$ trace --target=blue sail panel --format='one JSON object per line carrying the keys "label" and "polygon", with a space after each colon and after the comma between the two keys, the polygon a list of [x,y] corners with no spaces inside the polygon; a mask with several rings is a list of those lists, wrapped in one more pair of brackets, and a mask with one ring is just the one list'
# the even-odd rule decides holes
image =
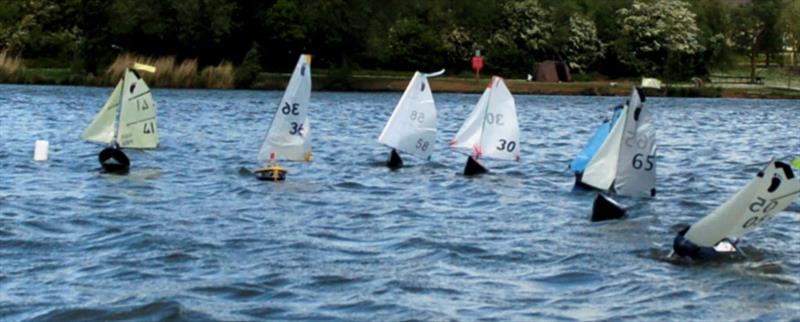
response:
{"label": "blue sail panel", "polygon": [[617,106],[614,110],[611,120],[605,120],[596,131],[586,145],[576,156],[570,164],[569,168],[575,173],[582,173],[597,151],[606,139],[615,124],[619,118],[622,111],[622,106]]}

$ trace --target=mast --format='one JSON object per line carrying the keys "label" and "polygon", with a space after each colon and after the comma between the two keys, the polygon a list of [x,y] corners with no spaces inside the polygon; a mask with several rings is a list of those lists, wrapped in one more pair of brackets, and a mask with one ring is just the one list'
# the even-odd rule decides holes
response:
{"label": "mast", "polygon": [[113,146],[118,145],[117,141],[117,137],[119,126],[121,121],[120,119],[122,111],[125,96],[124,94],[127,88],[125,82],[129,68],[125,67],[127,68],[123,71],[122,80],[122,89],[120,95],[120,99],[118,107],[116,112],[115,119],[114,132],[112,137],[112,141],[111,145]]}

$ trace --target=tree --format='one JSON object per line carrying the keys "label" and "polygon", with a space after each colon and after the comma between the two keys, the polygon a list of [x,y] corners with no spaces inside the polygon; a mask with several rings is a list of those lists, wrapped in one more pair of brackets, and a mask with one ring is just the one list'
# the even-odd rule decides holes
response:
{"label": "tree", "polygon": [[603,57],[604,48],[603,43],[599,40],[595,25],[592,21],[578,15],[573,15],[569,20],[569,34],[563,48],[560,49],[568,63],[570,68],[583,72],[593,63],[599,58]]}
{"label": "tree", "polygon": [[736,49],[748,56],[750,61],[750,81],[755,83],[756,63],[756,59],[758,54],[760,39],[762,33],[766,26],[761,20],[751,14],[755,5],[752,2],[736,8],[733,13],[732,19],[737,22],[732,30],[731,38],[735,45]]}
{"label": "tree", "polygon": [[241,64],[235,68],[234,81],[237,88],[249,88],[254,84],[261,70],[260,60],[260,56],[257,45],[253,45],[251,49],[246,54]]}
{"label": "tree", "polygon": [[487,69],[501,72],[507,75],[523,76],[529,70],[535,61],[553,55],[553,49],[549,46],[553,34],[554,26],[550,19],[550,12],[536,0],[524,0],[520,1],[510,1],[503,6],[504,19],[500,22],[502,27],[497,30],[491,37],[488,42],[490,46],[486,51],[487,61]]}
{"label": "tree", "polygon": [[800,1],[788,1],[785,8],[782,11],[781,23],[786,32],[787,42],[793,49],[793,59],[792,57],[793,66],[797,66],[797,53],[800,48]]}
{"label": "tree", "polygon": [[689,59],[703,50],[699,40],[700,32],[696,24],[695,15],[689,8],[688,4],[679,0],[634,0],[631,8],[623,8],[618,11],[621,37],[616,46],[618,56],[622,62],[628,65],[639,74],[648,74],[663,75],[666,70],[667,62],[680,63]]}

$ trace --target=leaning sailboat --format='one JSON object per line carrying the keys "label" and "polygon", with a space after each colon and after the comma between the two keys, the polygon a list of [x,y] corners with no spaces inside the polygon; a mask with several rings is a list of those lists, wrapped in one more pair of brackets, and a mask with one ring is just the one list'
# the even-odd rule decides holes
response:
{"label": "leaning sailboat", "polygon": [[[611,116],[599,128],[589,142],[570,164],[570,169],[574,172],[576,180],[575,187],[593,189],[625,196],[655,196],[656,158],[655,130],[651,113],[645,103],[645,97],[640,89],[634,87],[626,104],[613,110]],[[612,199],[602,193],[598,193],[593,205],[591,221],[597,221],[622,218],[626,210]]]}
{"label": "leaning sailboat", "polygon": [[408,153],[424,159],[429,159],[436,140],[437,128],[437,113],[435,104],[428,80],[428,78],[442,75],[444,70],[430,74],[416,72],[409,83],[378,139],[380,143],[392,148],[387,166],[393,170],[404,166],[398,151]]}
{"label": "leaning sailboat", "polygon": [[514,98],[507,87],[502,78],[495,76],[484,91],[478,102],[466,120],[450,143],[451,148],[467,151],[468,156],[464,171],[464,175],[470,176],[488,172],[487,168],[479,162],[479,157],[485,157],[504,160],[520,160],[520,132]]}
{"label": "leaning sailboat", "polygon": [[118,82],[114,90],[81,137],[85,141],[110,145],[101,151],[98,157],[102,167],[106,172],[123,173],[128,172],[130,165],[130,160],[121,149],[149,149],[158,148],[159,140],[156,118],[156,106],[148,86],[136,71],[155,72],[155,67],[137,63],[125,70],[123,78]]}
{"label": "leaning sailboat", "polygon": [[634,88],[627,103],[623,108],[613,126],[579,176],[578,182],[597,189],[626,196],[655,196],[656,160],[656,153],[655,130],[652,117],[643,95],[638,89]]}
{"label": "leaning sailboat", "polygon": [[276,110],[269,128],[261,145],[257,158],[259,162],[266,163],[266,166],[255,171],[256,177],[261,180],[278,181],[286,179],[287,170],[276,164],[277,160],[298,161],[311,161],[311,127],[309,121],[309,109],[311,89],[311,55],[300,55],[291,77],[283,96]]}
{"label": "leaning sailboat", "polygon": [[719,207],[696,223],[680,231],[673,241],[673,251],[680,256],[702,260],[711,259],[722,254],[736,253],[738,238],[754,229],[785,209],[800,196],[800,179],[794,173],[790,165],[780,161],[770,161],[750,182]]}
{"label": "leaning sailboat", "polygon": [[575,176],[575,188],[578,189],[592,189],[581,182],[584,170],[602,145],[606,140],[611,131],[617,123],[624,109],[624,105],[619,105],[610,110],[610,115],[606,116],[604,120],[584,147],[575,157],[569,165],[569,169]]}

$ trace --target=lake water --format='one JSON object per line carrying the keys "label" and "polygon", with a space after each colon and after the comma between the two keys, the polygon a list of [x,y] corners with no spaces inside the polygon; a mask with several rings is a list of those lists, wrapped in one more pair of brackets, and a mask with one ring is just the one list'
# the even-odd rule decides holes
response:
{"label": "lake water", "polygon": [[[101,174],[96,155],[103,147],[78,140],[80,135],[109,94],[112,88],[5,86],[0,87],[0,320],[104,320],[108,319],[233,320],[275,319],[344,320],[597,320],[625,318],[648,320],[786,320],[800,315],[800,201],[741,241],[748,260],[695,264],[667,259],[674,235],[682,225],[693,223],[732,195],[770,158],[800,154],[800,102],[786,100],[648,99],[656,121],[658,149],[657,196],[653,199],[618,198],[632,209],[624,220],[596,223],[589,222],[593,192],[571,192],[573,177],[565,168],[612,105],[623,103],[624,97],[515,96],[522,132],[522,159],[518,162],[485,160],[492,173],[475,179],[460,176],[466,156],[450,151],[446,146],[479,97],[473,94],[436,94],[440,131],[431,163],[404,154],[407,167],[393,173],[383,166],[389,151],[376,140],[401,93],[312,93],[314,163],[285,163],[290,177],[283,183],[259,182],[242,168],[255,169],[257,149],[282,92],[154,89],[162,145],[157,150],[128,153],[133,167],[128,176]],[[50,140],[50,161],[31,161],[35,139]]]}

